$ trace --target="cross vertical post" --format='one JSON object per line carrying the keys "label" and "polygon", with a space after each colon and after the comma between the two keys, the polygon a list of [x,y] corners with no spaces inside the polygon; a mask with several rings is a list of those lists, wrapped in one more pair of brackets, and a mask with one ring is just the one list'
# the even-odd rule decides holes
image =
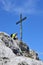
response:
{"label": "cross vertical post", "polygon": [[22,41],[22,14],[20,14],[20,41]]}

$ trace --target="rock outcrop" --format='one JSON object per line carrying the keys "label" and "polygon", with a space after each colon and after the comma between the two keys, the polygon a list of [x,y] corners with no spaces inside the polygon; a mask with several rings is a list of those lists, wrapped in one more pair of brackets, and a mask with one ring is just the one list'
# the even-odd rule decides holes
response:
{"label": "rock outcrop", "polygon": [[33,50],[30,49],[25,43],[21,42],[18,40],[14,40],[7,34],[3,32],[0,32],[0,65],[43,65],[43,62],[39,60],[38,54]]}

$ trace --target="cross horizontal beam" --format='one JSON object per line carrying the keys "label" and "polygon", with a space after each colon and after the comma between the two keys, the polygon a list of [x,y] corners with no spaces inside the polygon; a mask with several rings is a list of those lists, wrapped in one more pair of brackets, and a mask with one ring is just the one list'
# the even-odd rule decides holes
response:
{"label": "cross horizontal beam", "polygon": [[28,17],[24,17],[24,18],[17,22],[15,23],[18,24],[27,18]]}

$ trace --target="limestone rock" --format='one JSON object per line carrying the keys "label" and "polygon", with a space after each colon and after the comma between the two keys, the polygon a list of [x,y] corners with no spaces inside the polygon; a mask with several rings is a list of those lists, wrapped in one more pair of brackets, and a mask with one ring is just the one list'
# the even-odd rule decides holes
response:
{"label": "limestone rock", "polygon": [[20,65],[28,65],[28,63],[27,63],[23,61],[23,62],[17,64]]}
{"label": "limestone rock", "polygon": [[[43,62],[40,60],[39,59],[38,54],[33,50],[32,50],[24,43],[22,42],[21,44],[19,40],[14,40],[7,34],[3,32],[0,32],[0,65],[43,65]],[[16,52],[17,54],[18,55],[15,54]]]}
{"label": "limestone rock", "polygon": [[7,34],[3,32],[0,32],[0,38],[4,43],[6,46],[13,50],[13,52],[16,51],[15,53],[18,53],[20,55],[21,50],[15,41],[16,40],[14,40]]}
{"label": "limestone rock", "polygon": [[0,57],[6,57],[10,58],[16,56],[12,51],[12,50],[5,45],[1,39],[0,42]]}
{"label": "limestone rock", "polygon": [[29,52],[29,54],[31,58],[39,60],[38,53],[37,54],[34,50],[30,49]]}

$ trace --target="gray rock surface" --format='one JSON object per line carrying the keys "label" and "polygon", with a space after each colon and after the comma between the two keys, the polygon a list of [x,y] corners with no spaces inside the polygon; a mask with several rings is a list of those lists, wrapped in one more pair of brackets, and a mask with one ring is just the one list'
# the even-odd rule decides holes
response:
{"label": "gray rock surface", "polygon": [[38,59],[38,54],[34,51],[30,49],[29,48],[27,45],[22,42],[22,43],[18,40],[14,40],[7,34],[3,32],[0,32],[0,65],[43,65],[43,62]]}

